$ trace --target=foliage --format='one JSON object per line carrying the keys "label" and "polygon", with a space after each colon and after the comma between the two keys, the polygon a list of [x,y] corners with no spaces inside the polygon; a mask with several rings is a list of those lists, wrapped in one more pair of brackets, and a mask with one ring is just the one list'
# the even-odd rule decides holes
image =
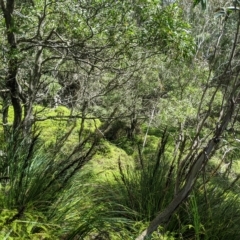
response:
{"label": "foliage", "polygon": [[174,179],[172,169],[169,160],[165,158],[164,153],[166,145],[166,139],[163,139],[161,146],[151,161],[146,161],[140,157],[139,162],[134,165],[136,166],[127,165],[123,165],[119,158],[119,174],[114,174],[114,181],[110,181],[105,187],[101,190],[100,195],[103,190],[107,192],[103,194],[108,196],[110,202],[112,202],[113,212],[118,212],[124,216],[125,218],[137,221],[149,221],[160,209],[164,208],[171,198],[173,192],[172,177]]}
{"label": "foliage", "polygon": [[[50,152],[44,152],[36,136],[32,142],[15,135],[12,142],[6,145],[4,149],[4,154],[1,158],[1,190],[0,206],[1,212],[1,236],[12,238],[38,239],[42,238],[47,239],[55,239],[64,236],[70,239],[76,236],[81,238],[95,232],[99,233],[96,229],[102,228],[109,220],[103,220],[104,207],[100,204],[98,208],[92,208],[91,198],[93,189],[88,187],[91,180],[91,175],[82,174],[74,178],[76,169],[70,159],[65,160],[58,155],[54,157]],[[85,162],[79,162],[83,165]]]}
{"label": "foliage", "polygon": [[[239,4],[215,0],[210,2],[195,0],[191,4],[187,1],[130,0],[126,1],[100,0],[28,1],[0,0],[0,30],[1,34],[0,81],[1,126],[0,133],[0,239],[134,239],[141,231],[150,239],[238,239],[239,205],[238,171],[239,113]],[[200,12],[198,3],[206,10]]]}
{"label": "foliage", "polygon": [[[159,234],[168,238],[166,239],[171,239],[168,233],[172,233],[173,239],[225,239],[228,235],[233,239],[239,239],[238,223],[239,219],[239,188],[233,184],[238,181],[238,176],[231,180],[225,176],[225,181],[222,176],[216,175],[209,178],[208,172],[203,178],[203,184],[199,181],[194,191],[176,213],[165,227],[159,230],[153,235],[151,239],[159,239]],[[166,148],[165,144],[158,152],[155,158],[147,162],[142,159],[135,167],[127,165],[123,165],[119,159],[119,174],[114,173],[114,182],[110,177],[108,183],[101,182],[101,188],[98,194],[102,194],[107,198],[110,203],[110,214],[123,217],[137,223],[149,221],[156,215],[159,210],[164,209],[174,195],[176,176],[170,161],[166,157]],[[132,236],[141,230],[140,225],[136,225],[129,234]],[[225,184],[220,184],[222,180]]]}
{"label": "foliage", "polygon": [[231,239],[239,239],[239,232],[237,228],[239,219],[239,194],[233,193],[217,187],[213,185],[205,186],[205,191],[203,188],[197,189],[193,193],[182,207],[176,214],[171,221],[168,226],[168,230],[175,232],[178,239],[190,239],[194,238],[199,239],[224,239],[231,236]]}
{"label": "foliage", "polygon": [[[138,1],[134,6],[130,2],[102,1],[90,1],[86,2],[70,1],[56,2],[38,1],[35,2],[19,2],[10,10],[10,4],[6,5],[2,2],[2,12],[14,11],[14,15],[3,15],[6,26],[2,23],[0,29],[10,28],[7,23],[11,20],[11,29],[9,30],[16,41],[9,42],[10,38],[5,35],[1,38],[4,48],[9,49],[9,54],[5,55],[2,64],[7,70],[8,60],[14,62],[16,69],[9,68],[9,74],[15,75],[11,80],[11,88],[3,80],[2,84],[5,90],[1,98],[9,97],[9,91],[15,91],[19,96],[12,101],[14,112],[14,123],[19,125],[21,121],[29,129],[32,120],[37,121],[33,114],[32,109],[34,104],[41,104],[45,106],[52,106],[60,104],[78,107],[83,114],[102,114],[105,109],[114,110],[115,106],[105,106],[105,101],[123,102],[125,98],[130,96],[126,93],[122,95],[126,89],[131,90],[137,83],[139,75],[136,71],[142,69],[146,76],[152,73],[148,63],[154,61],[153,56],[168,53],[180,59],[191,57],[194,46],[194,42],[189,31],[190,26],[182,20],[181,10],[175,3],[163,9],[157,1]],[[118,115],[126,114],[127,105]],[[141,101],[136,92],[133,100]],[[7,112],[8,102],[3,105]],[[134,106],[138,109],[142,108],[141,104]],[[7,121],[7,113],[5,113],[5,121]],[[101,112],[94,111],[100,108]]]}

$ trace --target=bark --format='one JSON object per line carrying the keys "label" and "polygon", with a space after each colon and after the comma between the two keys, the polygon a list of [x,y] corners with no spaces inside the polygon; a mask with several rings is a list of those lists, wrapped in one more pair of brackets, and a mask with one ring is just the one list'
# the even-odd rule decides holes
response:
{"label": "bark", "polygon": [[1,97],[2,97],[3,101],[2,102],[2,119],[4,134],[5,139],[8,132],[8,118],[9,102],[8,95],[7,93],[3,93]]}
{"label": "bark", "polygon": [[5,4],[4,0],[0,0],[1,9],[3,13],[7,32],[7,40],[10,47],[10,58],[8,64],[8,70],[5,81],[6,81],[6,86],[9,91],[12,104],[14,112],[14,116],[13,127],[15,129],[19,127],[21,123],[22,113],[22,109],[21,102],[19,94],[19,86],[17,80],[18,65],[17,54],[17,44],[16,37],[14,33],[14,28],[13,13],[15,1],[13,0],[8,0]]}

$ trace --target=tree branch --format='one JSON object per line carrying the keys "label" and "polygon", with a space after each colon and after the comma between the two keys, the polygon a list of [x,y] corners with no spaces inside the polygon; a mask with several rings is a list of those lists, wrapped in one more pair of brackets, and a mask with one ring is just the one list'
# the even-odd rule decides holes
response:
{"label": "tree branch", "polygon": [[206,163],[209,159],[210,155],[214,152],[223,132],[226,130],[227,126],[231,119],[234,111],[235,105],[235,98],[230,97],[225,115],[222,119],[221,123],[216,127],[215,133],[211,140],[209,141],[207,145],[200,153],[196,158],[192,166],[189,171],[185,184],[179,192],[175,196],[168,206],[152,220],[147,229],[142,232],[135,240],[143,240],[157,230],[158,226],[169,221],[170,218],[175,211],[180,205],[188,196],[192,189],[196,181],[198,175],[202,168]]}

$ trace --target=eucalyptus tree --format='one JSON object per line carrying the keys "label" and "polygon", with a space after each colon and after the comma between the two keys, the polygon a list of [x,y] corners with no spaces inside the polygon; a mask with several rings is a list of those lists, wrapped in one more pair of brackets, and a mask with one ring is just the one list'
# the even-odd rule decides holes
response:
{"label": "eucalyptus tree", "polygon": [[[204,19],[198,19],[202,22],[206,21],[203,26],[199,35],[197,35],[198,45],[196,60],[197,64],[201,64],[207,70],[207,74],[203,80],[199,79],[202,83],[202,92],[195,117],[195,124],[193,124],[194,132],[190,139],[186,138],[185,132],[186,117],[181,123],[180,133],[176,146],[176,176],[173,181],[175,185],[175,191],[171,201],[164,209],[161,209],[159,214],[152,220],[147,229],[140,234],[136,239],[144,239],[150,235],[161,226],[168,222],[173,214],[191,193],[200,173],[203,172],[211,157],[223,146],[236,146],[239,126],[238,122],[240,85],[239,80],[239,60],[238,60],[240,16],[239,6],[237,2],[233,3],[229,2],[217,9],[209,3],[209,8],[217,10],[214,13],[210,11],[210,17],[208,16]],[[203,8],[208,8],[206,1],[194,1],[196,5],[201,3]],[[213,127],[207,128],[209,119],[213,120]],[[240,176],[236,176],[233,182],[237,182]],[[211,51],[211,59],[208,58],[209,51]],[[189,10],[189,16],[194,13]],[[209,9],[204,13],[208,14]],[[223,152],[224,159],[226,152]],[[216,103],[220,98],[220,102]],[[195,17],[197,16],[195,11]]]}

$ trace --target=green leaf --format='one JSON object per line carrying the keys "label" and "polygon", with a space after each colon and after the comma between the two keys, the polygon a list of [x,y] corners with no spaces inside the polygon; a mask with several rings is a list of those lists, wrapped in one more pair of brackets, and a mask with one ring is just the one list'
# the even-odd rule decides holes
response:
{"label": "green leaf", "polygon": [[205,10],[207,6],[207,0],[194,0],[194,8],[196,6],[200,3],[203,10]]}

